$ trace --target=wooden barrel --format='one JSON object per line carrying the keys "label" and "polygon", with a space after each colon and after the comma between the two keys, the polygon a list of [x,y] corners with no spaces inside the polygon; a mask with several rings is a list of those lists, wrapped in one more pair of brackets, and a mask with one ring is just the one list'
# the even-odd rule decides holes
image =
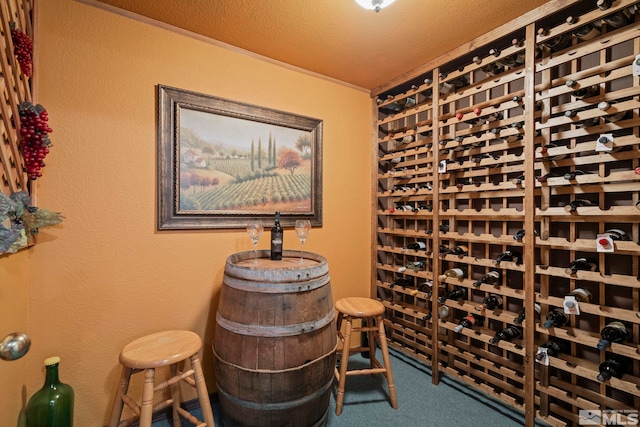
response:
{"label": "wooden barrel", "polygon": [[217,314],[213,348],[217,386],[222,413],[227,426],[325,426],[333,382],[337,339],[334,309],[327,260],[316,254],[305,252],[302,264],[299,251],[284,251],[282,261],[270,261],[268,251],[258,251],[258,260],[255,264],[253,251],[231,255],[227,258]]}

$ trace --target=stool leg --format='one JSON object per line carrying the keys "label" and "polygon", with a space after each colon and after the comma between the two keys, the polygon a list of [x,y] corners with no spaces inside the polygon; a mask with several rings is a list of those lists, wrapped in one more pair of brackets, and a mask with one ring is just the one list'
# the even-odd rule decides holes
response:
{"label": "stool leg", "polygon": [[346,316],[346,328],[344,336],[343,346],[340,367],[338,390],[336,400],[336,415],[341,415],[343,407],[345,387],[349,354],[352,325],[352,319],[350,316]]}
{"label": "stool leg", "polygon": [[117,391],[112,410],[110,421],[108,427],[117,427],[120,422],[122,412],[124,403],[122,397],[124,395],[128,392],[128,388],[132,370],[131,368],[123,367],[122,369],[121,376]]}
{"label": "stool leg", "polygon": [[[181,402],[182,402],[180,390],[180,381],[171,384],[170,389],[171,398],[173,402],[172,404],[173,412],[173,423],[174,427],[181,426],[180,415],[179,410]],[[173,363],[170,367],[170,372],[171,378],[176,377],[178,370],[178,365]]]}
{"label": "stool leg", "polygon": [[[375,357],[376,353],[375,338],[375,331],[371,330],[367,331],[369,350],[370,358],[369,356],[370,362],[370,366],[371,370],[376,368],[375,362],[376,358]],[[367,322],[367,326],[374,326],[373,324],[369,325]],[[370,320],[373,321],[373,319]]]}
{"label": "stool leg", "polygon": [[194,379],[202,414],[207,427],[215,427],[214,419],[207,389],[198,353],[196,353],[190,357],[191,364],[194,371]]}
{"label": "stool leg", "polygon": [[396,410],[398,406],[396,392],[389,355],[388,348],[384,326],[383,319],[381,315],[376,316],[376,321],[378,325],[378,336],[382,354],[387,378],[390,398],[392,407]]}
{"label": "stool leg", "polygon": [[143,387],[140,418],[139,427],[151,427],[152,422],[155,378],[155,369],[151,368],[145,370],[145,378]]}

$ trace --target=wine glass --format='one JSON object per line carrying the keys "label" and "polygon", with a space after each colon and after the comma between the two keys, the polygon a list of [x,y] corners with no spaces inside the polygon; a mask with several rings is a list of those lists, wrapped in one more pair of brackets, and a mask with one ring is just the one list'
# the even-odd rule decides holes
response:
{"label": "wine glass", "polygon": [[301,254],[300,263],[303,263],[303,248],[305,241],[311,230],[311,224],[309,220],[296,220],[295,225],[295,230],[298,237],[301,243]]}
{"label": "wine glass", "polygon": [[264,229],[262,223],[259,221],[252,221],[247,225],[246,229],[251,240],[253,244],[254,250],[254,259],[253,264],[258,264],[257,257],[257,245],[260,238],[262,234]]}

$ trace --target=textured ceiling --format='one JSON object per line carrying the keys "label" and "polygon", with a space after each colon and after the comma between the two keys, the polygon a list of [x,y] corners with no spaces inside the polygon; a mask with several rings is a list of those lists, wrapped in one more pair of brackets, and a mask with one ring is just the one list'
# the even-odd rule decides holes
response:
{"label": "textured ceiling", "polygon": [[547,2],[548,0],[399,0],[377,13],[362,8],[351,0],[80,0],[86,3],[112,6],[159,21],[307,70],[367,89],[376,88],[453,49]]}

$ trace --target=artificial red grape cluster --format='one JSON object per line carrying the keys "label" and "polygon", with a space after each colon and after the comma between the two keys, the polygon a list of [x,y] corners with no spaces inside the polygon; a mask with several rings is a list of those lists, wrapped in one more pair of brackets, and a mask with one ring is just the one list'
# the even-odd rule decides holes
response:
{"label": "artificial red grape cluster", "polygon": [[29,102],[24,102],[19,105],[20,123],[20,146],[25,164],[26,171],[30,179],[34,180],[42,176],[41,168],[45,166],[44,159],[49,152],[51,141],[47,135],[53,131],[48,125],[48,113],[41,104],[35,105]]}
{"label": "artificial red grape cluster", "polygon": [[28,77],[31,77],[32,64],[32,60],[31,58],[33,46],[31,39],[26,33],[16,28],[12,25],[11,33],[14,46],[14,52],[23,74]]}

